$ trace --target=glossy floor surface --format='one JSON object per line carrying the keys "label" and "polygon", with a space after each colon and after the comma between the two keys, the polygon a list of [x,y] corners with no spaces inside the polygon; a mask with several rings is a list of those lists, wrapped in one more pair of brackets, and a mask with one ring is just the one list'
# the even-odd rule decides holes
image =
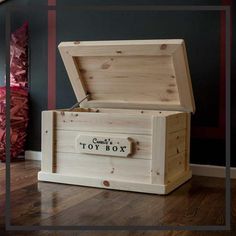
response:
{"label": "glossy floor surface", "polygon": [[[225,179],[215,178],[195,176],[185,184],[167,196],[108,190],[68,185],[40,182],[37,181],[37,173],[40,168],[40,162],[34,161],[19,162],[12,163],[11,168],[11,225],[48,225],[66,225],[119,226],[131,226],[170,225],[174,226],[203,225],[225,225]],[[131,231],[115,232],[70,232],[66,231],[62,232],[50,232],[52,231],[32,232],[4,232],[5,180],[5,164],[1,163],[0,166],[0,205],[1,209],[0,214],[0,235],[110,235],[203,235],[236,235],[236,232],[203,232],[176,231],[154,232]],[[236,180],[232,181],[232,224],[236,225]]]}

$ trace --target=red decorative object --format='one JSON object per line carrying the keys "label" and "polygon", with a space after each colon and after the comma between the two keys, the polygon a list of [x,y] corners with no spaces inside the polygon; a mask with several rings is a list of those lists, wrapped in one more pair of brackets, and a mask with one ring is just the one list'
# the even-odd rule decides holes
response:
{"label": "red decorative object", "polygon": [[[11,35],[10,50],[10,85],[11,99],[10,118],[11,126],[10,130],[11,148],[11,160],[16,159],[19,155],[23,154],[24,150],[27,133],[26,132],[28,124],[28,77],[27,79],[28,67],[28,23],[26,23]],[[0,87],[0,159],[5,162],[6,156],[5,148],[6,146],[6,87]]]}
{"label": "red decorative object", "polygon": [[[15,159],[19,155],[23,153],[26,139],[26,131],[28,123],[28,91],[22,88],[16,87],[11,87],[11,99],[10,118],[11,126],[10,130],[11,144],[11,159]],[[5,117],[6,111],[6,88],[1,86],[0,91],[0,156],[2,161],[5,161],[5,149],[6,141],[5,143],[6,133],[6,115]]]}
{"label": "red decorative object", "polygon": [[25,23],[24,25],[11,35],[10,52],[11,59],[10,62],[10,82],[11,86],[22,87],[26,88],[28,85],[27,75],[28,69],[28,52],[27,48],[28,44],[28,23]]}

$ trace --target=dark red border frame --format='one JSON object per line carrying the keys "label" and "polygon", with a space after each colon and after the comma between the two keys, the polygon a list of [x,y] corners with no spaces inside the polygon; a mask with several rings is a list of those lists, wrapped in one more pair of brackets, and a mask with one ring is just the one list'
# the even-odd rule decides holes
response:
{"label": "dark red border frame", "polygon": [[[218,121],[218,127],[208,127],[196,126],[192,127],[191,137],[197,138],[214,139],[225,139],[225,107],[226,103],[225,98],[226,82],[225,71],[226,73],[225,62],[226,58],[225,57],[225,48],[226,40],[225,36],[226,30],[225,25],[225,12],[222,11],[220,17],[220,75],[219,98]],[[52,10],[48,10],[48,79],[48,96],[48,109],[50,110],[56,108],[56,9]],[[228,5],[232,6],[232,0],[222,0],[222,5]],[[56,6],[56,0],[48,0],[48,6]],[[231,16],[231,45],[232,43],[232,14]]]}

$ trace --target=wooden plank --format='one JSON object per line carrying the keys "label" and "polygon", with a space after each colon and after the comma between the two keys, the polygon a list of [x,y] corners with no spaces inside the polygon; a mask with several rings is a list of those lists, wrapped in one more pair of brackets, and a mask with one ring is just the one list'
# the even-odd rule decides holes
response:
{"label": "wooden plank", "polygon": [[186,147],[187,141],[186,134],[187,130],[185,129],[170,133],[167,136],[167,142],[166,140],[167,145],[167,149],[166,154],[167,158],[171,157],[172,156],[177,155],[177,154],[187,150],[187,145]]}
{"label": "wooden plank", "polygon": [[166,121],[165,117],[161,117],[153,116],[152,121],[152,165],[151,163],[152,170],[152,183],[154,183],[165,184],[166,178],[165,179],[166,169],[166,164],[165,166],[166,158]]}
{"label": "wooden plank", "polygon": [[176,177],[184,172],[185,172],[186,153],[187,152],[183,152],[176,155],[171,157],[172,158],[168,158],[167,163],[167,177],[168,181],[172,181],[174,182]]}
{"label": "wooden plank", "polygon": [[165,194],[168,194],[180,186],[184,183],[188,181],[192,176],[192,172],[190,171],[186,171],[184,172],[183,172],[175,177],[174,180],[172,179],[169,180],[167,185],[166,186],[165,190]]}
{"label": "wooden plank", "polygon": [[91,109],[94,111],[98,111],[102,113],[120,113],[133,114],[137,115],[144,114],[154,115],[163,116],[168,116],[170,115],[182,113],[183,112],[178,111],[174,111],[158,110],[150,110],[130,109],[118,109],[100,108],[98,109]]}
{"label": "wooden plank", "polygon": [[59,44],[59,48],[75,93],[78,100],[82,100],[87,94],[90,94],[89,101],[87,100],[83,103],[83,107],[123,108],[142,109],[152,109],[192,111],[194,104],[189,70],[187,62],[186,51],[184,45],[183,40],[137,40],[123,41],[68,42]]}
{"label": "wooden plank", "polygon": [[87,176],[76,176],[60,174],[52,174],[44,172],[39,172],[39,176],[40,180],[45,181],[55,182],[62,183],[79,185],[86,186],[96,187],[109,189],[113,189],[131,191],[149,193],[161,194],[165,194],[165,185],[157,184],[152,184],[143,182],[133,181],[135,182],[123,181],[112,179],[109,180],[109,185],[104,185],[104,180],[101,178],[94,178]]}
{"label": "wooden plank", "polygon": [[192,111],[194,114],[196,110],[195,103],[194,95],[192,87],[191,75],[190,72],[188,59],[186,47],[184,40],[183,43],[183,53],[186,67],[186,71],[188,79],[189,91],[191,99],[192,107]]}
{"label": "wooden plank", "polygon": [[136,56],[157,55],[171,55],[176,49],[184,40],[175,40],[130,40],[108,41],[96,41],[68,42],[64,42],[60,43],[59,48],[63,48],[67,50],[71,56],[127,56],[138,55]]}
{"label": "wooden plank", "polygon": [[[61,152],[65,153],[65,157],[67,153],[77,153],[75,142],[76,138],[80,135],[92,135],[95,133],[93,132],[85,132],[70,130],[57,130],[55,134],[55,138],[54,143],[56,152]],[[151,136],[149,135],[141,135],[127,134],[127,135],[133,142],[133,147],[132,154],[130,158],[147,159],[151,159]],[[95,134],[102,135],[112,135],[109,133],[97,133]],[[114,136],[118,137],[122,137],[125,135],[121,134],[117,134]]]}
{"label": "wooden plank", "polygon": [[186,129],[186,122],[187,116],[186,114],[188,113],[180,113],[178,114],[174,114],[167,117],[167,133],[175,132],[183,129]]}
{"label": "wooden plank", "polygon": [[190,112],[194,112],[195,110],[195,104],[192,89],[191,79],[187,61],[187,57],[186,50],[184,45],[183,43],[181,47],[180,47],[174,52],[173,57],[173,63],[175,70],[176,79],[177,85],[179,91],[180,101],[181,106],[183,107]]}
{"label": "wooden plank", "polygon": [[96,155],[64,153],[56,153],[57,161],[57,173],[60,174],[72,176],[99,178],[105,180],[109,180],[111,179],[121,181],[143,182],[149,183],[151,174],[150,171],[150,167],[151,161],[146,159],[141,159],[125,158],[102,156]]}
{"label": "wooden plank", "polygon": [[186,133],[186,156],[185,169],[187,172],[190,168],[190,147],[191,131],[191,113],[187,113],[186,126],[186,130],[187,128]]}
{"label": "wooden plank", "polygon": [[112,133],[116,133],[131,134],[129,133],[138,134],[142,134],[151,135],[151,115],[140,115],[140,116],[128,114],[127,115],[121,114],[96,113],[90,112],[61,112],[55,112],[56,118],[56,129],[65,130],[87,131],[98,132]]}
{"label": "wooden plank", "polygon": [[42,129],[41,133],[42,139],[41,147],[42,153],[42,158],[41,167],[42,171],[48,172],[52,173],[54,169],[54,143],[53,145],[54,141],[54,112],[52,111],[43,111],[42,114]]}
{"label": "wooden plank", "polygon": [[90,100],[92,101],[83,102],[81,105],[81,107],[94,108],[117,108],[122,109],[120,108],[127,109],[131,108],[134,109],[139,109],[150,110],[154,109],[159,110],[165,110],[167,109],[171,111],[183,111],[185,110],[182,106],[181,108],[178,101],[177,103],[171,102],[172,103],[167,105],[167,103],[158,101],[152,102],[136,101],[135,102],[129,101],[122,101],[118,100],[114,101],[109,100],[101,100],[95,101],[97,100]]}
{"label": "wooden plank", "polygon": [[171,56],[153,57],[144,56],[140,57],[121,57],[80,57],[76,59],[83,77],[84,81],[91,95],[91,100],[100,101],[112,101],[123,102],[121,101],[152,103],[159,102],[168,105],[174,104],[179,104],[179,96],[175,78],[173,77],[174,71]]}
{"label": "wooden plank", "polygon": [[87,93],[87,89],[79,70],[78,65],[75,61],[74,58],[69,55],[67,50],[65,49],[67,48],[59,47],[59,50],[61,55],[66,69],[71,83],[77,99],[79,101],[86,97]]}

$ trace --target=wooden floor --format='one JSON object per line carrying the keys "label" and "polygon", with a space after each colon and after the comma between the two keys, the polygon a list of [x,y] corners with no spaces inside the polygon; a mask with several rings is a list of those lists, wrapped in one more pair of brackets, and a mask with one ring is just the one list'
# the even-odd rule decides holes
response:
{"label": "wooden floor", "polygon": [[[37,180],[37,173],[40,167],[40,163],[36,161],[27,161],[23,162],[12,163],[11,168],[11,224],[14,225],[79,225],[91,225],[96,226],[109,225],[109,226],[150,225],[224,225],[225,221],[225,179],[194,176],[191,180],[169,195],[165,196],[108,190],[76,186],[39,182]],[[62,232],[51,232],[47,231],[35,233],[30,232],[16,233],[17,232],[8,233],[4,232],[5,178],[5,164],[0,163],[0,226],[1,228],[0,235],[98,235],[175,235],[236,235],[236,231],[218,233],[177,231],[173,232],[127,232],[70,232],[66,231]],[[236,181],[232,181],[232,223],[236,225]]]}

